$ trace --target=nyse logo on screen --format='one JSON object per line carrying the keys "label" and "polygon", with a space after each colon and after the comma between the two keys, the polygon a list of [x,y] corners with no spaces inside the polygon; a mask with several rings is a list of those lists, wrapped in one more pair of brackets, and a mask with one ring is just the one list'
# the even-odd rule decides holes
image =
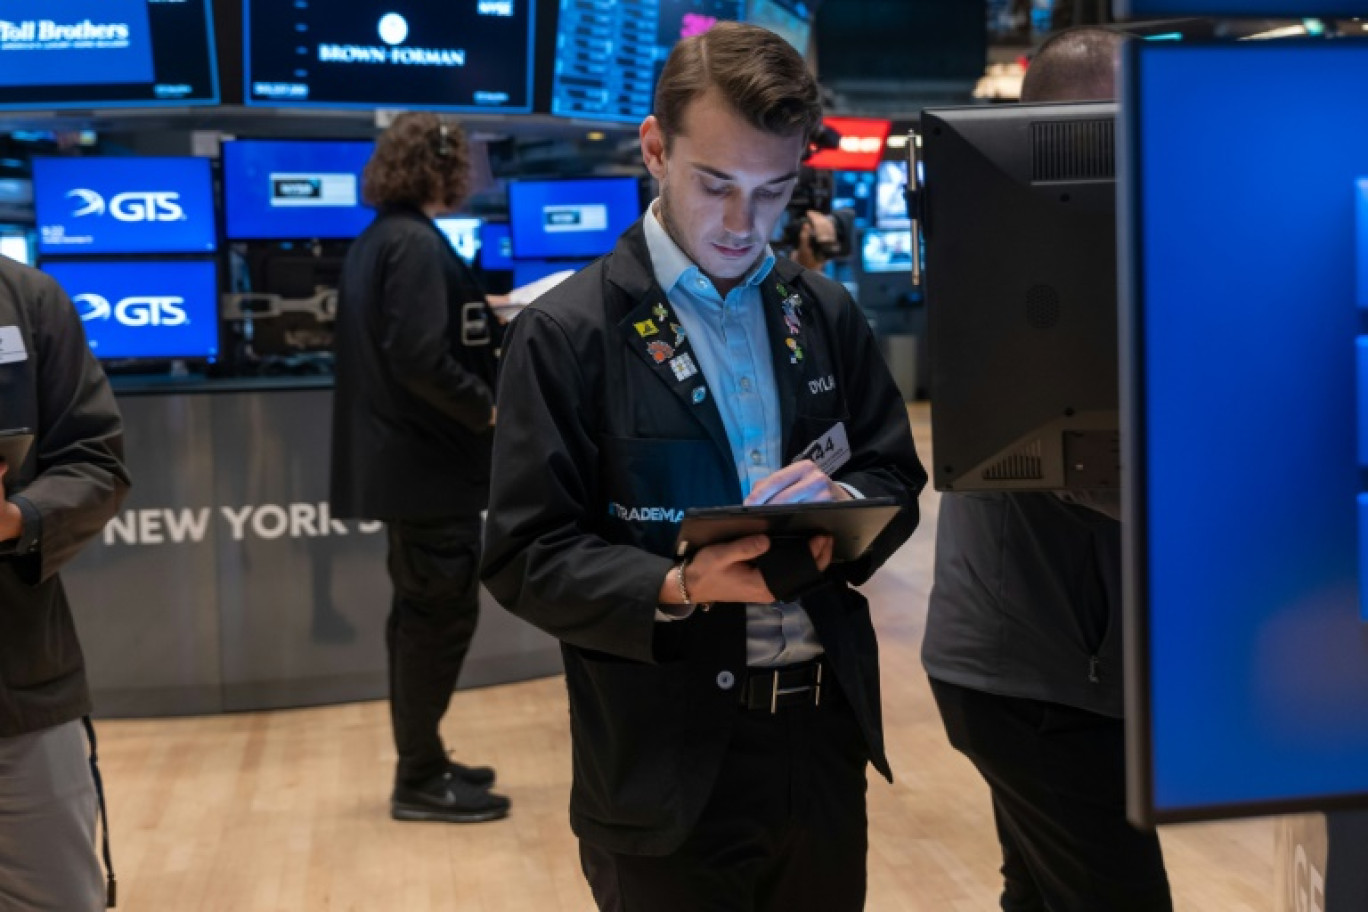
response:
{"label": "nyse logo on screen", "polygon": [[110,199],[107,207],[104,197],[96,191],[82,188],[69,191],[67,197],[75,200],[77,207],[72,213],[73,217],[98,216],[107,213],[122,222],[169,222],[186,220],[184,208],[179,204],[180,194],[176,192],[139,191],[120,193]]}
{"label": "nyse logo on screen", "polygon": [[184,325],[190,321],[184,308],[185,298],[175,296],[133,296],[124,298],[113,304],[101,295],[88,293],[74,296],[72,300],[84,322],[95,322],[113,320],[127,327],[161,326],[172,327]]}

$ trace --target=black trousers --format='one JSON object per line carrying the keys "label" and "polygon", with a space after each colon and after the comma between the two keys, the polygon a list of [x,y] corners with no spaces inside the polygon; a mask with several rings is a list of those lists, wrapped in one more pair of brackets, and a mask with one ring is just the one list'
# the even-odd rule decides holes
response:
{"label": "black trousers", "polygon": [[867,750],[854,715],[836,687],[824,686],[821,706],[783,707],[776,713],[741,710],[719,777],[698,823],[677,852],[661,857],[616,854],[580,840],[581,863],[599,908],[608,912],[846,912],[863,909],[866,887],[867,818],[865,805]]}
{"label": "black trousers", "polygon": [[444,771],[448,759],[438,728],[447,708],[477,626],[481,529],[479,518],[454,520],[393,522],[388,524],[388,568],[394,591],[387,629],[392,729],[399,758],[396,780],[415,785]]}
{"label": "black trousers", "polygon": [[1134,829],[1125,818],[1124,738],[1122,721],[1065,705],[994,695],[931,679],[931,686],[951,744],[971,759],[990,787],[1003,859],[1004,890],[1000,908],[1017,912],[1172,912],[1172,901],[1157,834]]}

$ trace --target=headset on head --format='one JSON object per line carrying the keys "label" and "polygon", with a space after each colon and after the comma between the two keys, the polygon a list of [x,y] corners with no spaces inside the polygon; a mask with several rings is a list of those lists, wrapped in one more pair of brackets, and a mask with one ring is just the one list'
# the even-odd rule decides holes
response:
{"label": "headset on head", "polygon": [[445,120],[439,117],[438,122],[438,141],[436,149],[436,154],[440,157],[445,158],[451,155],[450,130],[449,126]]}

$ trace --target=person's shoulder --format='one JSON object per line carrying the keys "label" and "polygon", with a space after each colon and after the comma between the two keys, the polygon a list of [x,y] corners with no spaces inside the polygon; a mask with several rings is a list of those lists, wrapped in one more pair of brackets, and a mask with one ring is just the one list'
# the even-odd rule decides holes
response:
{"label": "person's shoulder", "polygon": [[591,263],[548,290],[527,307],[525,313],[536,313],[566,329],[584,329],[603,324],[606,320],[604,307],[605,285],[604,278],[607,256]]}
{"label": "person's shoulder", "polygon": [[56,280],[46,273],[18,262],[0,254],[0,293],[10,299],[9,303],[16,307],[35,306],[54,294],[60,293],[60,287]]}

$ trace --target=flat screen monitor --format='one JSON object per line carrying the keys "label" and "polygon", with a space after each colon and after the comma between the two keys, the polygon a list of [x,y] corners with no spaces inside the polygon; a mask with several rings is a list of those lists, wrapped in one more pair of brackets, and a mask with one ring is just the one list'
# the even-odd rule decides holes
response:
{"label": "flat screen monitor", "polygon": [[[1132,820],[1154,822],[1311,811],[1368,802],[1368,614],[1364,613],[1368,397],[1368,316],[1355,283],[1365,250],[1359,181],[1368,175],[1368,48],[1355,42],[1276,41],[1215,45],[1137,42],[1128,50],[1121,197],[1130,216],[1121,239],[1123,391],[1127,526],[1125,538],[1130,806]],[[1273,105],[1284,102],[1298,140],[1293,144],[1251,142]]]}
{"label": "flat screen monitor", "polygon": [[586,259],[611,251],[617,239],[642,213],[639,182],[634,176],[561,180],[531,180],[510,182],[508,190],[513,253],[517,259]]}
{"label": "flat screen monitor", "polygon": [[216,220],[210,162],[203,158],[178,158],[93,157],[39,158],[33,160],[34,199],[39,236],[39,249],[42,254],[202,253],[216,250]]}
{"label": "flat screen monitor", "polygon": [[0,109],[87,108],[216,104],[219,100],[210,0],[6,0],[0,13]]}
{"label": "flat screen monitor", "polygon": [[802,55],[807,56],[811,36],[812,6],[800,0],[747,0],[746,21],[765,28],[783,37]]}
{"label": "flat screen monitor", "polygon": [[473,263],[480,249],[482,218],[462,216],[441,218],[434,220],[437,226],[460,257],[468,264]]}
{"label": "flat screen monitor", "polygon": [[616,3],[586,3],[581,0],[558,0],[560,6],[552,84],[551,110],[554,115],[604,121],[639,123],[651,112],[656,69],[658,2],[651,0]]}
{"label": "flat screen monitor", "polygon": [[101,360],[148,359],[216,359],[218,352],[218,288],[215,262],[183,260],[155,262],[145,261],[96,262],[48,261],[41,267],[55,279],[69,295],[80,314],[91,349]]}
{"label": "flat screen monitor", "polygon": [[521,287],[546,276],[566,270],[572,270],[577,271],[590,264],[589,260],[574,261],[558,260],[520,260],[513,261],[513,287]]}
{"label": "flat screen monitor", "polygon": [[1114,103],[940,109],[923,111],[925,290],[931,375],[932,425],[936,443],[934,485],[941,491],[1115,489],[1119,486],[1117,388]]}
{"label": "flat screen monitor", "polygon": [[510,226],[507,222],[493,222],[485,221],[480,230],[480,266],[485,271],[505,271],[513,268]]}
{"label": "flat screen monitor", "polygon": [[912,264],[912,233],[910,229],[871,229],[865,231],[861,241],[861,262],[863,273],[911,272]]}
{"label": "flat screen monitor", "polygon": [[873,219],[876,186],[875,173],[867,171],[838,171],[833,172],[833,194],[831,203],[833,210],[848,209],[854,213],[856,226],[862,228],[869,226]]}
{"label": "flat screen monitor", "polygon": [[530,112],[534,0],[344,0],[334,3],[269,0],[244,0],[245,96],[247,104],[276,106],[425,108],[459,111]]}
{"label": "flat screen monitor", "polygon": [[265,239],[354,238],[373,220],[374,211],[362,203],[362,173],[375,145],[367,141],[293,141],[243,140],[223,143],[223,176],[225,203],[225,231],[228,238],[240,240]]}
{"label": "flat screen monitor", "polygon": [[904,161],[885,161],[878,164],[876,183],[875,220],[878,227],[887,229],[910,227],[910,220],[905,195],[905,191],[908,180],[908,164]]}

